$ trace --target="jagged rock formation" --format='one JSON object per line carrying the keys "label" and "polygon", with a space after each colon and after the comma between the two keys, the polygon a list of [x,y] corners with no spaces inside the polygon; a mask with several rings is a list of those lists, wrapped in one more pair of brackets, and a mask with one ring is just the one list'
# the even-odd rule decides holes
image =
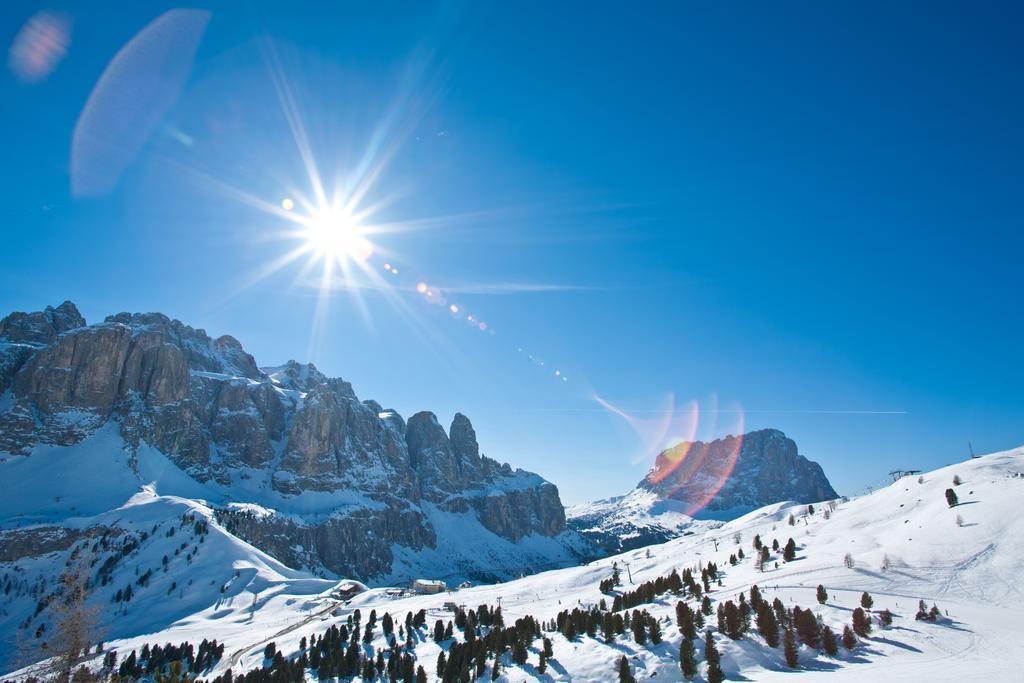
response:
{"label": "jagged rock formation", "polygon": [[[113,425],[130,454],[153,448],[223,504],[219,518],[240,536],[290,565],[366,579],[391,575],[396,547],[404,553],[437,548],[447,530],[437,528],[438,515],[472,515],[482,535],[488,532],[513,545],[532,535],[553,539],[565,533],[565,514],[555,487],[539,477],[482,456],[470,419],[457,413],[447,433],[432,413],[419,412],[406,421],[374,401],[360,401],[347,381],[326,377],[312,365],[293,362],[262,370],[236,339],[229,336],[214,337],[161,314],[117,314],[89,327],[71,302],[41,312],[12,314],[0,321],[0,455],[31,457],[37,447],[81,445],[107,425]],[[241,503],[258,503],[259,515],[244,507]],[[567,550],[562,538],[551,545]],[[442,567],[457,575],[460,567]]]}
{"label": "jagged rock formation", "polygon": [[659,454],[651,471],[637,486],[691,506],[690,514],[736,511],[745,512],[778,501],[815,502],[838,497],[819,465],[798,454],[796,443],[779,430],[763,429],[737,437],[729,436],[709,442],[684,442]]}
{"label": "jagged rock formation", "polygon": [[661,452],[650,471],[631,493],[624,496],[574,507],[570,512],[570,526],[607,554],[666,541],[684,534],[693,527],[696,518],[716,520],[730,519],[765,505],[782,501],[809,503],[837,498],[820,465],[798,454],[796,443],[779,430],[763,429],[737,437],[729,436],[709,442],[685,442]]}

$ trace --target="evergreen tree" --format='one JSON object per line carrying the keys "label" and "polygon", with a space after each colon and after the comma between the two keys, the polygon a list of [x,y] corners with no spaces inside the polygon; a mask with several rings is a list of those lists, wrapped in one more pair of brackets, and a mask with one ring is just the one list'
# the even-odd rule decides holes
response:
{"label": "evergreen tree", "polygon": [[852,619],[853,629],[856,635],[863,638],[869,634],[871,630],[871,625],[870,620],[864,610],[858,607],[854,610]]}
{"label": "evergreen tree", "polygon": [[796,668],[798,665],[798,653],[796,641],[792,628],[787,628],[784,633],[784,652],[787,665],[792,668]]}
{"label": "evergreen tree", "polygon": [[868,592],[863,592],[860,601],[861,606],[866,610],[870,610],[873,605],[873,600]]}
{"label": "evergreen tree", "polygon": [[[800,612],[799,617],[794,619],[796,623],[796,628],[801,640],[809,647],[816,648],[819,646],[821,637],[820,630],[820,626],[814,614],[808,609]],[[796,613],[794,609],[794,615],[796,618]]]}
{"label": "evergreen tree", "polygon": [[757,557],[756,567],[759,571],[763,571],[765,566],[770,558],[770,553],[767,546],[763,545],[762,546]]}
{"label": "evergreen tree", "polygon": [[636,679],[634,677],[630,668],[629,663],[625,655],[623,655],[618,662],[618,677],[619,683],[636,683]]}
{"label": "evergreen tree", "polygon": [[493,664],[491,678],[492,681],[496,681],[500,676],[501,672],[500,665],[500,657],[496,656]]}
{"label": "evergreen tree", "polygon": [[824,586],[819,584],[817,588],[816,597],[819,604],[825,604],[828,598],[828,595]]}
{"label": "evergreen tree", "polygon": [[856,645],[857,641],[855,636],[849,625],[845,625],[842,637],[843,646],[848,650],[852,650]]}
{"label": "evergreen tree", "polygon": [[702,600],[701,606],[701,610],[705,616],[709,616],[712,614],[713,610],[711,601],[709,597],[705,595]]}
{"label": "evergreen tree", "polygon": [[756,623],[758,630],[765,639],[766,643],[769,647],[775,648],[779,646],[778,631],[778,624],[774,610],[770,607],[766,601],[761,601],[757,615]]}
{"label": "evergreen tree", "polygon": [[706,631],[705,640],[705,658],[707,662],[707,679],[708,683],[720,683],[726,679],[720,665],[720,654],[714,644],[712,632],[710,629]]}
{"label": "evergreen tree", "polygon": [[684,636],[681,642],[679,654],[680,664],[682,674],[687,680],[691,680],[696,674],[697,670],[696,653],[692,640]]}
{"label": "evergreen tree", "polygon": [[436,666],[436,672],[438,678],[443,678],[447,662],[445,652],[443,649],[438,655]]}
{"label": "evergreen tree", "polygon": [[945,492],[945,496],[949,507],[955,507],[958,503],[958,498],[956,493],[952,488],[948,488]]}
{"label": "evergreen tree", "polygon": [[796,545],[794,540],[791,537],[784,548],[783,553],[783,559],[788,562],[795,560]]}
{"label": "evergreen tree", "polygon": [[632,634],[636,643],[642,645],[646,643],[647,639],[647,635],[645,627],[644,620],[635,615],[632,620],[631,625]]}
{"label": "evergreen tree", "polygon": [[697,635],[697,630],[694,623],[692,611],[686,603],[679,601],[677,604],[677,621],[680,631],[684,638],[689,639],[694,639]]}
{"label": "evergreen tree", "polygon": [[416,683],[427,683],[428,680],[427,675],[423,667],[424,666],[418,666],[416,670]]}
{"label": "evergreen tree", "polygon": [[547,657],[542,650],[539,656],[539,660],[537,668],[538,672],[542,674],[546,673],[547,663]]}
{"label": "evergreen tree", "polygon": [[838,647],[834,632],[827,626],[825,626],[822,631],[822,645],[825,652],[831,656],[835,656],[838,651]]}
{"label": "evergreen tree", "polygon": [[742,637],[742,622],[739,608],[730,600],[725,603],[723,611],[725,626],[724,632],[730,639],[737,640]]}
{"label": "evergreen tree", "polygon": [[652,644],[657,645],[662,641],[662,637],[660,625],[657,619],[651,617],[649,621],[648,634]]}

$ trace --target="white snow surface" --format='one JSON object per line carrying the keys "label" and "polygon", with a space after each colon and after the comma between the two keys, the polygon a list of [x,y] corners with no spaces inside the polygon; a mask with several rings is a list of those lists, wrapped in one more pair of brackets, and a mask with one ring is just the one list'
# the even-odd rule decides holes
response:
{"label": "white snow surface", "polygon": [[[811,609],[839,634],[865,590],[874,597],[874,610],[890,609],[895,617],[891,627],[878,627],[854,649],[832,658],[801,645],[796,672],[786,667],[781,649],[769,649],[755,629],[737,642],[715,633],[723,668],[730,680],[771,681],[861,681],[876,678],[893,681],[1023,680],[1024,660],[1024,521],[1018,511],[1024,496],[1024,447],[952,465],[917,477],[904,478],[872,494],[841,502],[826,520],[822,504],[809,516],[805,505],[774,504],[715,528],[692,527],[694,534],[585,565],[535,574],[518,580],[425,596],[400,595],[386,588],[368,589],[346,604],[330,596],[334,583],[289,569],[219,528],[204,505],[182,498],[142,492],[117,509],[81,524],[103,523],[127,529],[159,528],[114,574],[112,584],[99,590],[97,599],[109,600],[108,592],[134,578],[135,567],[158,567],[169,543],[187,536],[189,548],[202,546],[188,564],[180,555],[173,558],[169,572],[156,571],[149,588],[140,589],[125,613],[108,624],[107,648],[124,654],[145,644],[214,638],[227,644],[225,656],[209,678],[230,666],[235,673],[263,665],[262,647],[272,640],[285,655],[298,653],[299,640],[343,621],[355,609],[391,613],[400,624],[407,611],[427,610],[427,625],[452,618],[443,603],[501,605],[506,624],[527,613],[546,621],[564,609],[595,604],[603,598],[597,583],[610,576],[612,563],[628,568],[635,584],[713,560],[720,567],[722,586],[711,585],[714,603],[733,598],[756,582],[765,598]],[[681,637],[673,619],[676,597],[666,593],[644,607],[661,621],[664,642],[639,646],[626,634],[611,644],[583,635],[572,643],[553,632],[554,656],[545,675],[535,669],[540,641],[535,642],[525,667],[505,661],[504,681],[615,681],[615,663],[625,653],[638,680],[679,681],[678,651]],[[765,572],[754,567],[752,541],[756,533],[765,541],[795,539],[798,559],[786,564],[775,552]],[[209,519],[210,532],[201,544],[188,535],[165,537],[167,521],[186,513]],[[9,634],[35,603],[0,596],[2,633]],[[417,638],[416,655],[432,679],[439,646],[424,632]],[[936,604],[949,619],[935,624],[913,619],[919,599]],[[47,557],[24,569],[26,577],[60,563],[61,557]],[[62,512],[58,504],[42,501],[33,514]],[[815,602],[816,585],[824,584],[830,597],[824,606]],[[961,504],[950,509],[943,494],[947,488],[955,489]],[[747,558],[730,567],[727,557],[743,546]],[[702,643],[696,643],[702,681],[705,670]],[[855,560],[853,569],[843,564],[847,552]],[[378,627],[375,648],[385,643]],[[798,521],[792,527],[786,522],[792,512]]]}

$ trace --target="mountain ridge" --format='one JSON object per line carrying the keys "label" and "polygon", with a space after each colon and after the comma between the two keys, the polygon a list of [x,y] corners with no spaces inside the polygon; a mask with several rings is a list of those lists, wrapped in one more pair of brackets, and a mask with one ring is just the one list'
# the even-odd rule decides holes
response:
{"label": "mountain ridge", "polygon": [[[0,450],[6,465],[14,458],[34,458],[36,450],[71,449],[79,458],[102,431],[104,452],[125,451],[128,469],[139,467],[140,454],[152,448],[168,461],[160,470],[180,484],[181,476],[166,474],[171,466],[195,484],[202,497],[220,501],[219,515],[244,538],[290,565],[337,576],[395,581],[403,570],[412,578],[428,568],[394,562],[412,552],[438,548],[453,516],[470,516],[471,537],[503,558],[515,556],[515,566],[571,562],[583,544],[568,530],[557,488],[543,478],[481,456],[472,423],[458,412],[447,432],[428,410],[414,414],[407,423],[396,411],[357,397],[349,381],[325,376],[315,366],[294,361],[262,369],[233,336],[215,337],[158,313],[119,313],[89,326],[71,301],[39,312],[8,314],[0,323]],[[502,578],[500,563],[464,554],[433,570],[465,577]],[[256,503],[273,513],[250,519],[230,502]]]}

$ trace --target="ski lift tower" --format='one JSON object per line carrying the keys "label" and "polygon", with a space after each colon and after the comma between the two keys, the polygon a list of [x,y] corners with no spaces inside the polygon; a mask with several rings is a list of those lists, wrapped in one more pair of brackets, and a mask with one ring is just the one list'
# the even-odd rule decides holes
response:
{"label": "ski lift tower", "polygon": [[888,473],[892,478],[894,482],[898,481],[901,478],[908,476],[916,475],[922,472],[919,470],[894,470]]}

